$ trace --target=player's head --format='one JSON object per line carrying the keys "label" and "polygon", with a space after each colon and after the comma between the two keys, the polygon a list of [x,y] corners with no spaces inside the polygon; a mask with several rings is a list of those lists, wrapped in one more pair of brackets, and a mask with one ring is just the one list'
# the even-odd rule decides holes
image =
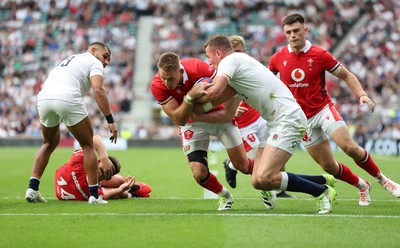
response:
{"label": "player's head", "polygon": [[104,68],[110,63],[111,57],[111,51],[109,47],[102,42],[97,41],[92,43],[91,43],[88,48],[88,52],[92,54],[102,63]]}
{"label": "player's head", "polygon": [[[119,173],[121,169],[121,166],[119,161],[116,157],[110,156],[108,156],[108,158],[112,163],[114,167],[113,170],[113,175],[114,175]],[[99,178],[100,181],[104,179],[105,177],[105,176],[102,169],[101,170],[101,165],[102,161],[100,160],[98,160],[98,164],[99,164],[98,168]]]}
{"label": "player's head", "polygon": [[308,30],[305,24],[305,19],[302,15],[298,14],[291,14],[284,18],[282,25],[287,40],[289,44],[294,51],[298,51],[302,49],[305,45],[306,39],[306,35]]}
{"label": "player's head", "polygon": [[236,52],[245,52],[246,50],[245,45],[245,41],[243,37],[238,35],[232,35],[228,37],[232,45],[233,50]]}
{"label": "player's head", "polygon": [[120,162],[119,161],[116,157],[110,156],[108,156],[109,159],[112,163],[114,167],[113,174],[114,175],[119,173],[121,168]]}
{"label": "player's head", "polygon": [[183,70],[180,63],[180,56],[173,52],[166,52],[162,54],[161,55],[158,61],[157,66],[159,70],[160,76],[163,82],[168,89],[175,89],[178,85],[178,84],[182,82],[183,78]]}
{"label": "player's head", "polygon": [[204,45],[207,58],[208,58],[210,64],[216,69],[217,69],[219,62],[226,56],[232,53],[234,51],[233,50],[231,42],[227,36],[218,34],[218,35],[211,36],[206,42]]}

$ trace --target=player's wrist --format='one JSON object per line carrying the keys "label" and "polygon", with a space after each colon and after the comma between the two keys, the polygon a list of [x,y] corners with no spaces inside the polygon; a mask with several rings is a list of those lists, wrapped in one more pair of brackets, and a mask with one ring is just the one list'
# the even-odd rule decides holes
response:
{"label": "player's wrist", "polygon": [[113,116],[114,115],[110,114],[104,117],[106,118],[108,124],[113,124],[114,122]]}
{"label": "player's wrist", "polygon": [[359,98],[366,96],[365,97],[368,95],[366,93],[362,93],[359,95]]}
{"label": "player's wrist", "polygon": [[184,97],[184,101],[191,105],[193,104],[193,98],[188,94],[187,93]]}

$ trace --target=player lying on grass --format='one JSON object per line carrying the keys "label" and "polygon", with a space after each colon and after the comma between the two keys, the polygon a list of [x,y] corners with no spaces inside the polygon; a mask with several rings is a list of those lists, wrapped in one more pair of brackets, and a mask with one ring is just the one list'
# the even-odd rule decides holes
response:
{"label": "player lying on grass", "polygon": [[[104,180],[104,173],[99,168],[99,179],[101,186],[99,189],[99,197],[106,199],[116,199],[136,197],[149,197],[151,191],[151,187],[145,183],[135,182],[135,178],[131,176],[124,177],[118,174],[120,172],[121,166],[118,160],[112,156],[108,156],[105,145],[99,135],[95,135],[93,138],[94,147],[100,158],[107,158],[111,160],[114,166],[113,171],[113,175],[110,180]],[[78,200],[87,201],[90,195],[86,173],[83,162],[83,150],[78,148],[72,155],[68,162],[56,170],[55,177],[55,189],[56,195],[59,200]],[[102,159],[98,159],[98,164],[102,163]]]}

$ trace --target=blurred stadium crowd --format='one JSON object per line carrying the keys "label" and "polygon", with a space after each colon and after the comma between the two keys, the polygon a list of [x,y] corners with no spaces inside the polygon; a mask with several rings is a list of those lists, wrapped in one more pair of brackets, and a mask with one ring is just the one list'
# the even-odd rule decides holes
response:
{"label": "blurred stadium crowd", "polygon": [[[400,60],[400,2],[395,0],[369,1],[360,0],[346,1],[336,0],[312,1],[294,0],[278,1],[206,0],[178,1],[156,0],[150,1],[106,0],[101,1],[79,0],[49,0],[22,1],[0,1],[0,137],[41,137],[36,108],[36,95],[49,70],[63,58],[70,54],[85,51],[89,43],[100,39],[109,45],[112,52],[112,60],[105,72],[105,82],[117,123],[122,122],[134,103],[135,95],[132,91],[138,19],[143,15],[153,15],[154,30],[152,37],[153,57],[153,72],[156,73],[156,61],[163,51],[175,51],[182,57],[194,57],[206,60],[203,50],[203,44],[209,35],[217,33],[243,35],[246,40],[247,52],[266,65],[271,55],[280,47],[287,45],[281,26],[281,21],[288,13],[299,12],[307,17],[310,31],[308,38],[314,43],[329,49],[347,67],[356,74],[376,105],[376,113],[370,115],[359,107],[357,98],[351,94],[345,83],[328,76],[327,87],[339,110],[361,145],[367,137],[400,139],[400,66],[396,62]],[[133,138],[150,139],[154,138],[167,139],[177,136],[176,128],[164,115],[154,117],[154,123],[148,126],[140,126]],[[87,105],[97,133],[106,132],[106,124],[91,97],[87,97]],[[64,138],[69,135],[64,127]],[[365,18],[361,26],[355,26]],[[149,111],[154,111],[153,106],[149,106]]]}

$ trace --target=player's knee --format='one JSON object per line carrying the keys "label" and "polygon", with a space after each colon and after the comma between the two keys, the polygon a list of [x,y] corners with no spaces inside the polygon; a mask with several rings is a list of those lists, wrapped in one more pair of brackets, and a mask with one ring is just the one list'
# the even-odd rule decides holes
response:
{"label": "player's knee", "polygon": [[342,147],[341,148],[345,154],[346,153],[348,156],[352,157],[357,156],[357,154],[360,150],[362,154],[363,153],[362,149],[356,144],[352,142],[348,142]]}
{"label": "player's knee", "polygon": [[266,175],[253,175],[252,178],[252,186],[256,189],[261,190],[272,189],[273,183],[273,177]]}
{"label": "player's knee", "polygon": [[192,171],[192,173],[196,181],[200,182],[205,180],[208,176],[209,172],[208,167],[207,156],[207,152],[205,151],[194,151],[187,155],[188,161],[189,161],[189,165]]}
{"label": "player's knee", "polygon": [[322,169],[326,172],[332,175],[337,175],[339,170],[339,167],[336,161],[324,161],[319,163]]}
{"label": "player's knee", "polygon": [[208,167],[207,157],[207,153],[206,151],[198,150],[196,151],[194,151],[188,154],[187,156],[189,163],[196,162],[200,163],[207,167]]}

